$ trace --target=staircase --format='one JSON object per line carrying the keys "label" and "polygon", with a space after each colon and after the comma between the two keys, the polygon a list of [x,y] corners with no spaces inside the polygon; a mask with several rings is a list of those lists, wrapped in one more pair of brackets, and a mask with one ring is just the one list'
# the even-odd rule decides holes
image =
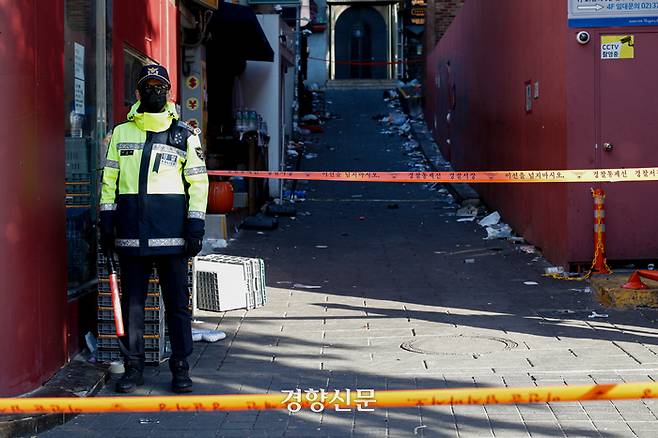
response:
{"label": "staircase", "polygon": [[326,89],[331,90],[366,89],[379,89],[383,90],[388,89],[392,89],[397,87],[397,80],[391,79],[343,79],[341,80],[331,80],[326,83]]}

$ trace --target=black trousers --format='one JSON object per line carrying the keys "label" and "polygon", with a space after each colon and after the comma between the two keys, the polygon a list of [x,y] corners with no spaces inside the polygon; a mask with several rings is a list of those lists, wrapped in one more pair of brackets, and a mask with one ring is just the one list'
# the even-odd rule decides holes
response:
{"label": "black trousers", "polygon": [[119,338],[119,344],[125,361],[139,368],[143,368],[145,359],[144,338],[145,323],[144,318],[144,311],[150,275],[154,264],[158,272],[161,290],[165,306],[166,321],[169,331],[172,353],[171,358],[175,360],[186,359],[193,351],[191,328],[191,314],[189,309],[188,278],[188,257],[182,253],[176,255],[150,256],[119,256],[121,274],[120,279],[122,294],[122,308],[125,332],[125,336]]}

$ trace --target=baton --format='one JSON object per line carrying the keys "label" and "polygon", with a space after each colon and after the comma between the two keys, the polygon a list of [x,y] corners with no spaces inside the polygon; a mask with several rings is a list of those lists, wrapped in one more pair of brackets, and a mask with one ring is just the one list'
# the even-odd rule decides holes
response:
{"label": "baton", "polygon": [[111,293],[114,318],[117,336],[120,337],[125,335],[122,314],[119,289],[117,272],[115,268],[116,264],[113,253],[108,256],[109,280],[109,284]]}

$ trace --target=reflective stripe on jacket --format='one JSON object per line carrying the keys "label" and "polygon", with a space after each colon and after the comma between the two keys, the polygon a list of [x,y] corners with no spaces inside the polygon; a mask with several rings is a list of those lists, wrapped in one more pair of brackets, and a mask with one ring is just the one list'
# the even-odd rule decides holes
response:
{"label": "reflective stripe on jacket", "polygon": [[103,174],[100,211],[101,223],[110,223],[115,230],[117,250],[130,255],[150,255],[182,253],[185,248],[185,238],[203,238],[208,190],[208,181],[203,152],[198,135],[189,125],[179,121],[173,103],[168,103],[164,111],[156,114],[137,112],[139,100],[128,113],[128,122],[115,126],[107,153]]}

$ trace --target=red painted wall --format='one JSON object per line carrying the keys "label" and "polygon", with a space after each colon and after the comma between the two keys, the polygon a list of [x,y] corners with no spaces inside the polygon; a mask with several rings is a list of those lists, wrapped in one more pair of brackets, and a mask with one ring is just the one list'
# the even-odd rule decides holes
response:
{"label": "red painted wall", "polygon": [[[526,169],[558,169],[567,167],[567,149],[565,49],[567,33],[566,2],[511,0],[496,3],[489,0],[471,0],[466,2],[447,32],[427,58],[427,75],[426,120],[443,152],[456,169],[481,170]],[[476,189],[490,208],[501,211],[503,219],[530,242],[543,249],[546,256],[557,263],[567,262],[567,215],[565,208],[568,196],[566,185],[475,185]],[[539,81],[539,99],[533,99],[532,113],[525,112],[525,81]],[[450,105],[454,101],[450,124],[446,120]],[[587,194],[588,188],[578,187]]]}
{"label": "red painted wall", "polygon": [[7,61],[0,63],[0,138],[0,186],[3,194],[0,209],[0,334],[0,396],[16,395],[32,389],[46,380],[66,361],[66,266],[61,262],[66,259],[64,190],[63,63],[64,30],[63,25],[63,0],[40,2],[33,0],[0,0],[0,59]]}
{"label": "red painted wall", "polygon": [[[567,28],[567,2],[508,0],[503,3],[484,0],[468,0],[444,36],[427,57],[426,120],[443,152],[458,170],[619,168],[656,166],[654,139],[658,128],[658,84],[654,79],[658,61],[658,30],[652,27],[588,29],[592,40],[587,46],[576,43],[577,29]],[[557,264],[590,262],[593,256],[593,205],[590,186],[606,189],[607,255],[610,260],[655,259],[658,254],[658,241],[653,239],[658,218],[658,204],[648,201],[655,197],[655,182],[615,184],[571,184],[483,185],[475,187],[489,206],[500,211],[504,220],[529,241],[541,248],[548,259]],[[631,60],[601,61],[600,56],[600,37],[613,34],[634,34],[636,57]],[[533,100],[532,113],[525,113],[524,82],[539,80],[540,97]],[[614,152],[603,152],[600,145],[608,140],[616,145]],[[450,124],[445,120],[454,101]]]}
{"label": "red painted wall", "polygon": [[112,38],[113,42],[112,52],[113,64],[113,105],[114,121],[118,123],[124,120],[129,108],[124,106],[124,47],[128,45],[167,68],[172,82],[173,99],[177,97],[178,54],[177,8],[172,0],[133,0],[131,1],[117,1],[113,2]]}

